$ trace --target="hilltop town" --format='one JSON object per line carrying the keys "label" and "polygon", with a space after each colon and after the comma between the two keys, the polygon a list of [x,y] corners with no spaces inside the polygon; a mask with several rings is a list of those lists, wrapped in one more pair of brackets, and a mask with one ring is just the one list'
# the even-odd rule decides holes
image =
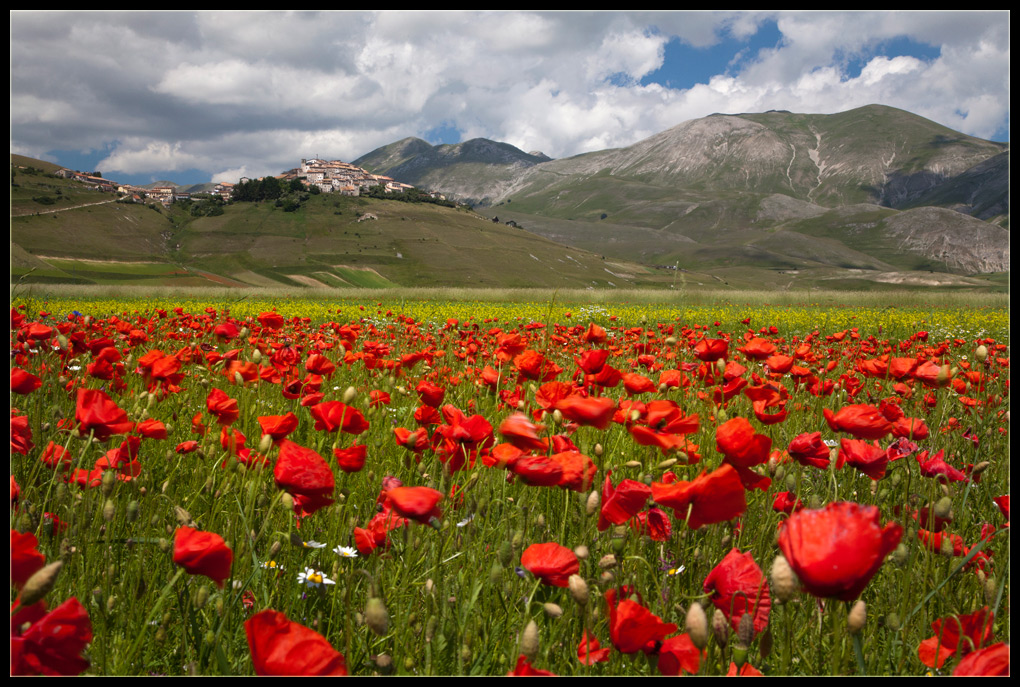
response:
{"label": "hilltop town", "polygon": [[[291,182],[297,178],[307,188],[315,187],[321,193],[336,193],[348,196],[358,196],[374,187],[382,187],[386,193],[402,193],[415,187],[398,181],[388,176],[372,174],[364,169],[343,161],[310,158],[301,160],[301,165],[274,177],[283,182]],[[176,202],[190,200],[193,194],[173,186],[162,185],[151,188],[120,183],[102,177],[101,173],[96,171],[84,172],[60,168],[55,174],[64,178],[74,179],[100,191],[121,193],[130,196],[138,202],[158,202],[166,206]],[[219,182],[210,190],[204,193],[219,197],[226,201],[231,199],[236,183]],[[445,201],[443,194],[429,193],[431,197]],[[252,181],[249,177],[241,177],[236,184]]]}

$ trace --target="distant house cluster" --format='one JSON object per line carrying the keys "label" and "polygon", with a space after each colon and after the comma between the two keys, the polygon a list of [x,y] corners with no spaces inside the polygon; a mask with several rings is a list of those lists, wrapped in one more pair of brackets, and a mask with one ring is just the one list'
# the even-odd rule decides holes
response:
{"label": "distant house cluster", "polygon": [[[361,168],[338,160],[329,161],[317,158],[303,159],[300,166],[275,177],[283,182],[299,178],[305,187],[317,186],[320,192],[355,196],[372,187],[383,186],[386,192],[402,192],[415,188],[411,185],[396,181],[390,177],[372,174]],[[60,168],[55,174],[61,177],[77,180],[102,191],[117,192],[129,195],[137,202],[158,202],[167,207],[172,203],[191,199],[191,194],[177,189],[173,186],[160,186],[151,188],[122,184],[103,178],[99,172],[83,172]],[[235,184],[220,181],[209,193],[226,201],[231,199]],[[446,200],[440,193],[429,193],[435,199]],[[237,183],[252,181],[246,177],[242,177]]]}
{"label": "distant house cluster", "polygon": [[329,161],[316,158],[302,159],[300,167],[290,170],[282,175],[282,179],[301,178],[306,186],[317,186],[322,193],[337,193],[350,196],[358,196],[363,190],[380,185],[384,186],[387,192],[402,192],[414,187],[400,182],[386,176],[372,174],[361,168],[338,160]]}

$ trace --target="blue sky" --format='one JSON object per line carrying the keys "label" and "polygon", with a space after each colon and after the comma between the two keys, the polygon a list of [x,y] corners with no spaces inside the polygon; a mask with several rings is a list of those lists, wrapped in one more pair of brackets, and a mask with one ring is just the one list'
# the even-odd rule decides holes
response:
{"label": "blue sky", "polygon": [[11,151],[135,184],[167,179],[183,185],[278,173],[313,155],[349,160],[409,135],[444,144],[482,136],[556,157],[631,144],[687,120],[718,112],[737,113],[778,109],[810,113],[834,113],[873,103],[899,107],[976,137],[1009,140],[1009,12],[312,12],[16,12],[11,13]]}

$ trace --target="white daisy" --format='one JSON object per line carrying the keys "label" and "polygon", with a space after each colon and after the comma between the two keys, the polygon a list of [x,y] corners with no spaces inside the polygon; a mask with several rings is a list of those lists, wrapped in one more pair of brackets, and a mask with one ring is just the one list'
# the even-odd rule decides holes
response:
{"label": "white daisy", "polygon": [[313,539],[308,541],[302,542],[302,546],[306,548],[310,548],[317,549],[326,548],[327,544],[314,541]]}
{"label": "white daisy", "polygon": [[323,572],[315,570],[311,568],[305,568],[304,573],[299,573],[298,578],[299,584],[304,584],[310,587],[321,587],[324,585],[335,585],[335,581],[328,579]]}
{"label": "white daisy", "polygon": [[337,546],[332,551],[341,557],[346,558],[358,558],[358,553],[356,549],[352,547]]}
{"label": "white daisy", "polygon": [[274,560],[270,560],[262,563],[261,566],[262,568],[267,569],[279,570],[281,571],[285,569],[281,566]]}

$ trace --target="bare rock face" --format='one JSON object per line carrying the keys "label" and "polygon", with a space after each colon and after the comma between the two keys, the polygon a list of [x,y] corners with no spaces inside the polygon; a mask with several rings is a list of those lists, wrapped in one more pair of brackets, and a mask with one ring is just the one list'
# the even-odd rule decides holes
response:
{"label": "bare rock face", "polygon": [[1009,231],[1002,228],[943,208],[925,207],[898,213],[885,221],[885,231],[898,240],[901,250],[925,256],[944,263],[952,269],[967,273],[999,272],[1009,270]]}

